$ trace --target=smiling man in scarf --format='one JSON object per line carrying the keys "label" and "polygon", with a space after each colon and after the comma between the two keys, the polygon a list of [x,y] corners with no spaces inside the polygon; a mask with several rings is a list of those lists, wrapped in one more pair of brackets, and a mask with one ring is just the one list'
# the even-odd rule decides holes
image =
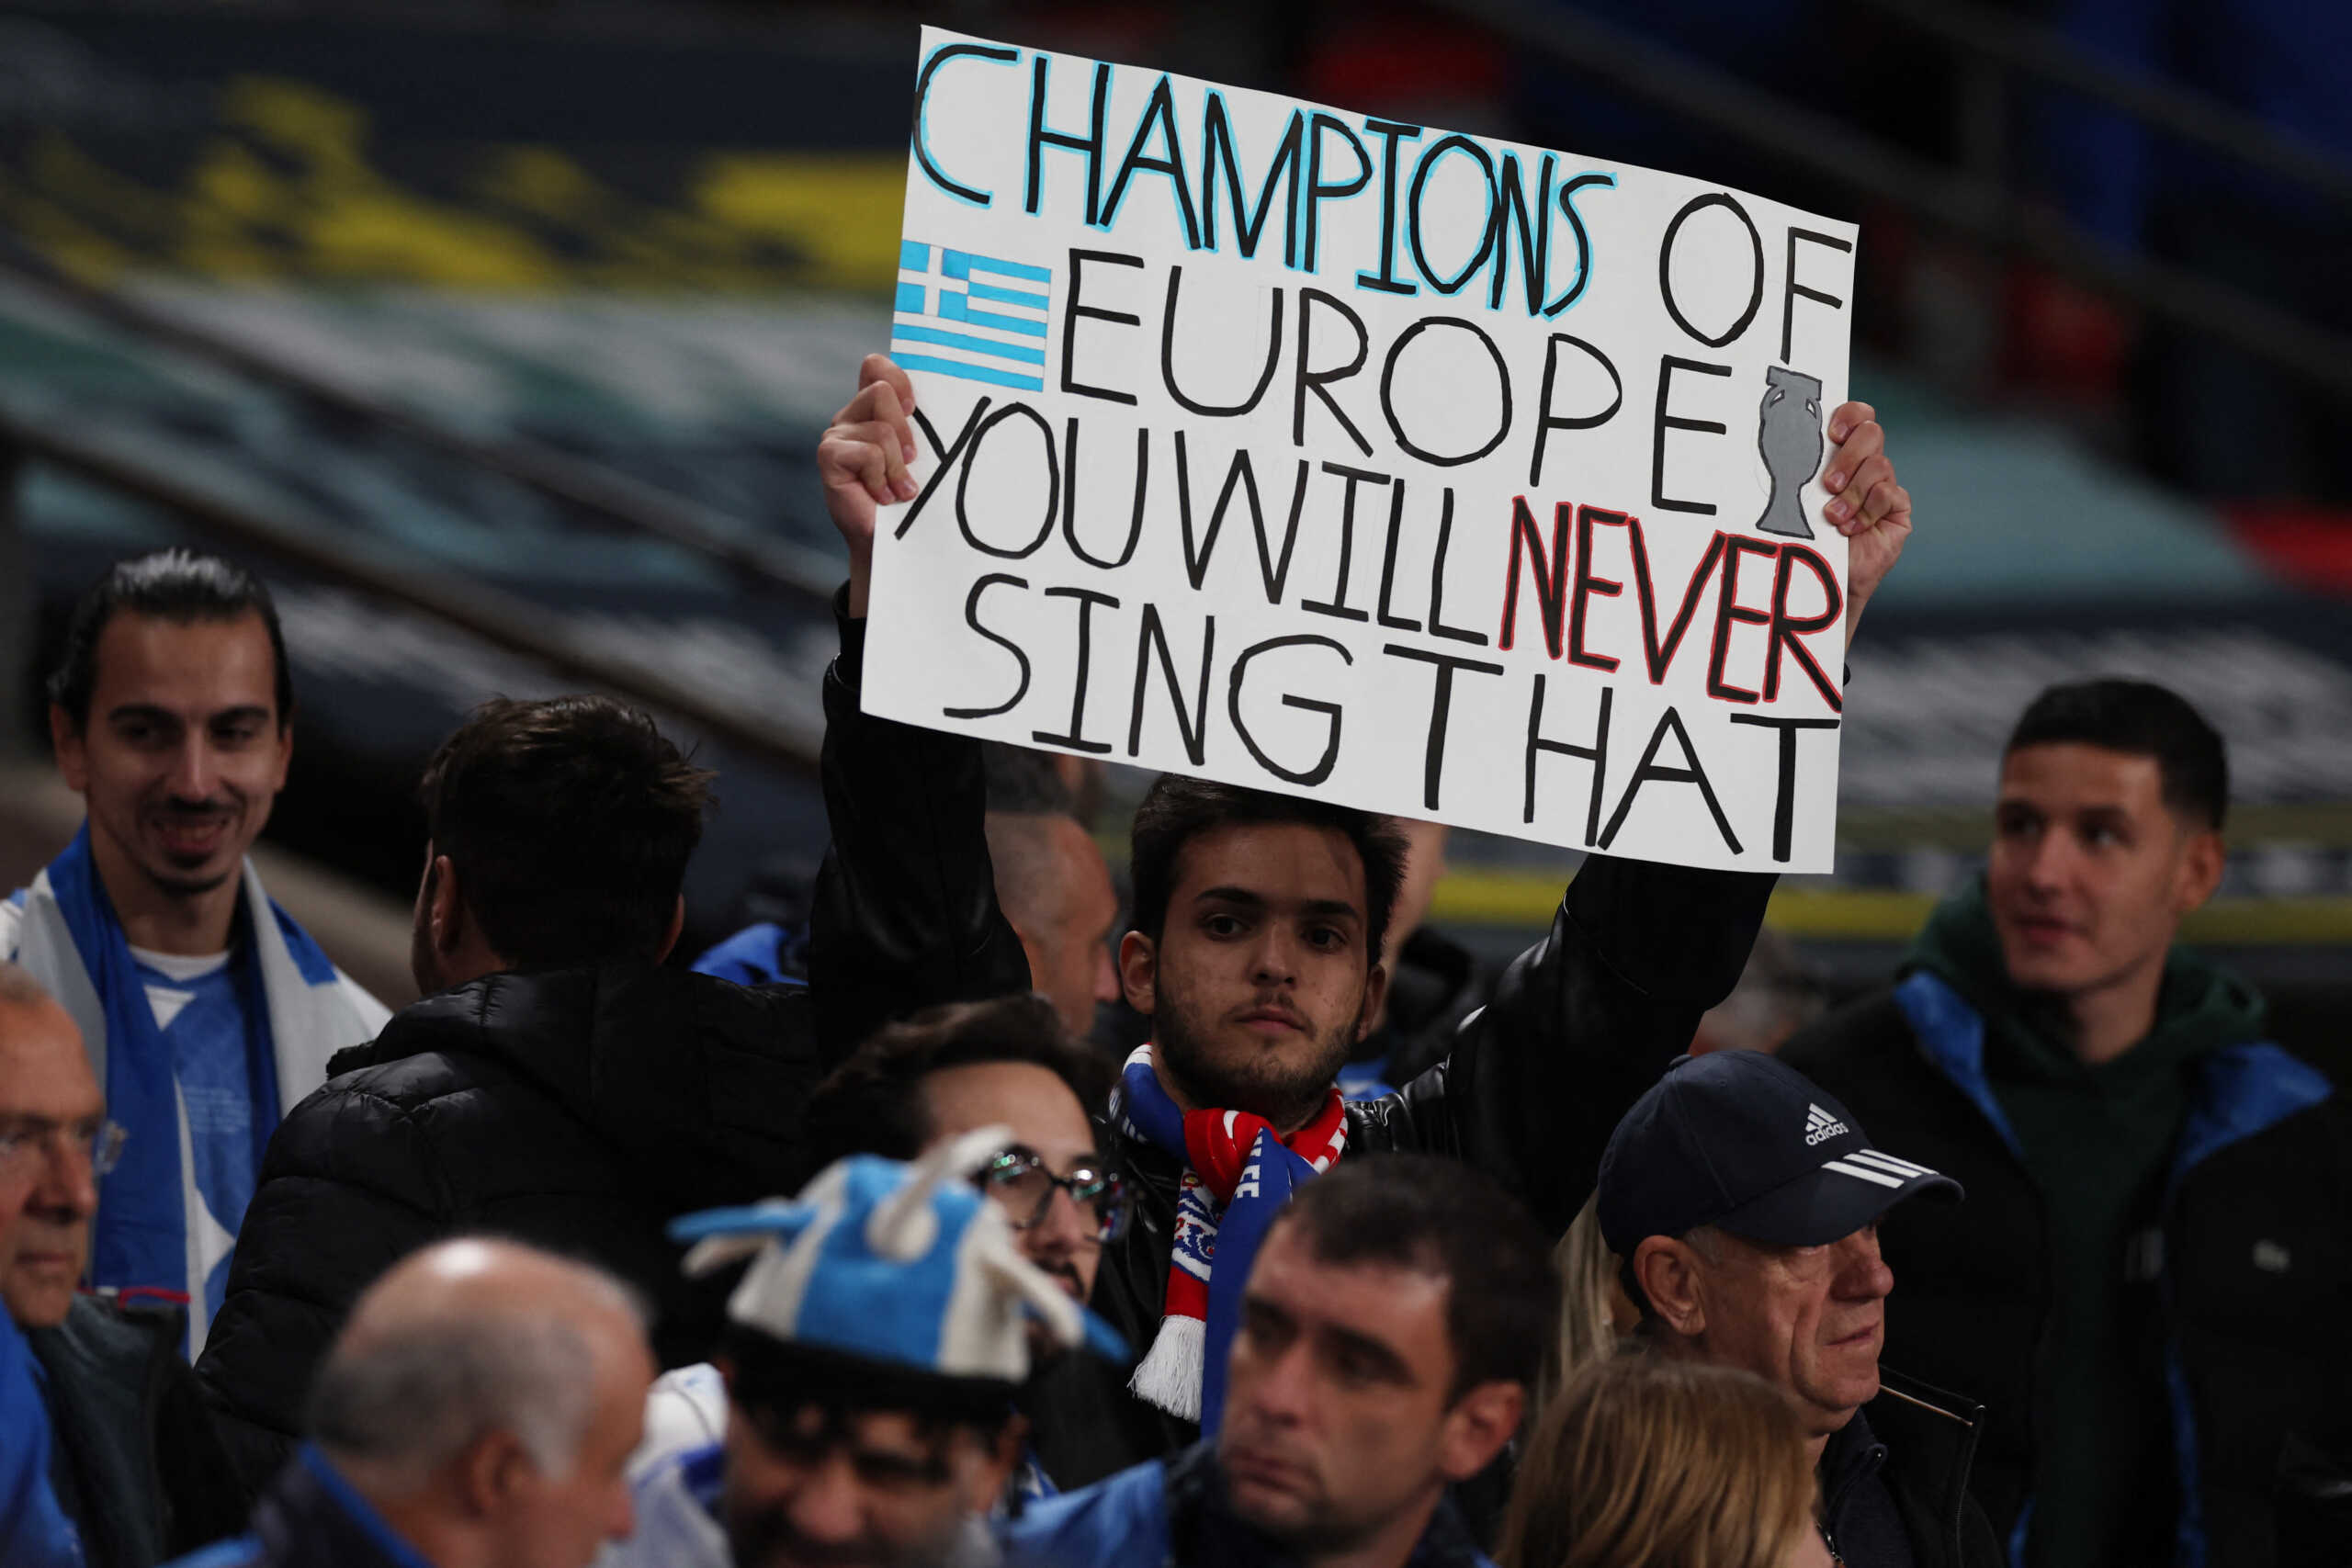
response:
{"label": "smiling man in scarf", "polygon": [[276,610],[264,585],[229,562],[174,550],[117,564],[77,604],[49,693],[51,736],[62,775],[85,799],[86,823],[63,853],[0,907],[0,956],[21,964],[62,1004],[80,1030],[113,1118],[129,1131],[120,1161],[100,1187],[88,1285],[188,1305],[191,1358],[220,1301],[233,1244],[270,1134],[286,1110],[324,1081],[327,1056],[374,1036],[389,1011],[344,976],[266,893],[246,855],[285,783],[292,751],[290,677]]}

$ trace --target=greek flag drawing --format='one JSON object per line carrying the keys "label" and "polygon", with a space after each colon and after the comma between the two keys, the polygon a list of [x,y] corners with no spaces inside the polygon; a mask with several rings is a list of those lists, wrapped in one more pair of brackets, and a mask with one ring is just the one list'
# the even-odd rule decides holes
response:
{"label": "greek flag drawing", "polygon": [[892,356],[901,367],[1015,389],[1043,390],[1052,273],[1048,268],[910,240],[902,242],[892,337]]}

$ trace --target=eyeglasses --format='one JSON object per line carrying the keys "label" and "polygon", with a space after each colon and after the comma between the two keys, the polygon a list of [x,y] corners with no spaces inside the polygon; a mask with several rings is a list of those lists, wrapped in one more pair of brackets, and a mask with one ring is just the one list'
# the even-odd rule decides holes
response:
{"label": "eyeglasses", "polygon": [[1014,1229],[1028,1230],[1045,1222],[1057,1189],[1068,1193],[1072,1202],[1094,1220],[1093,1240],[1105,1244],[1117,1240],[1125,1232],[1132,1213],[1132,1200],[1122,1179],[1091,1156],[1075,1162],[1069,1176],[1056,1176],[1035,1151],[1016,1144],[997,1156],[975,1177],[976,1184],[1004,1205]]}
{"label": "eyeglasses", "polygon": [[104,1178],[119,1163],[128,1131],[111,1121],[68,1125],[47,1118],[21,1116],[0,1118],[0,1169],[16,1169],[38,1158],[44,1146],[57,1143],[88,1159],[94,1179]]}

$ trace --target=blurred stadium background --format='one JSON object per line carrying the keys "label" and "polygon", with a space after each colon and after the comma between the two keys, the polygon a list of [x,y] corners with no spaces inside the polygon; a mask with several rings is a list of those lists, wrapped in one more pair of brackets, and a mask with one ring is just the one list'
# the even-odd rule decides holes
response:
{"label": "blurred stadium background", "polygon": [[[1999,739],[2030,692],[2063,674],[2138,671],[2182,689],[2230,736],[2237,789],[2229,882],[2191,931],[2271,991],[2280,1038],[2341,1073],[2352,1051],[2352,8],[2292,0],[1584,0],[1076,5],[948,0],[934,7],[618,0],[141,3],[0,6],[0,663],[6,746],[0,864],[13,886],[71,831],[76,804],[49,780],[38,686],[70,599],[111,557],[180,540],[261,560],[278,588],[303,704],[294,777],[269,832],[280,895],[390,1001],[405,998],[405,924],[422,829],[409,789],[425,752],[474,700],[597,683],[655,705],[724,773],[723,808],[692,874],[687,951],[724,932],[756,866],[811,862],[824,832],[811,776],[838,551],[812,484],[813,439],[888,320],[916,30],[922,20],[1715,178],[1862,224],[1856,393],[1879,404],[1922,522],[1903,569],[1871,611],[1846,726],[1838,874],[1790,881],[1774,908],[1810,980],[1833,994],[1883,976],[1935,897],[1980,863]],[[1478,952],[1507,955],[1545,923],[1572,856],[1458,835],[1432,919]],[[1100,826],[1120,853],[1135,778],[1114,776]]]}

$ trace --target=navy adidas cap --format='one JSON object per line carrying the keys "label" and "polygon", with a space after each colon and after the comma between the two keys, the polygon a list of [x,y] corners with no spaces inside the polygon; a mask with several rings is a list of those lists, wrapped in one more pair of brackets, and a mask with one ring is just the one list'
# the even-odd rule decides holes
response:
{"label": "navy adidas cap", "polygon": [[1851,1113],[1796,1070],[1761,1052],[1729,1050],[1679,1058],[1620,1121],[1601,1158],[1597,1216],[1609,1249],[1623,1258],[1650,1235],[1678,1236],[1707,1224],[1767,1246],[1818,1246],[1834,1242],[1870,1224],[1897,1201],[1928,1191],[1957,1201],[1963,1190],[1948,1176],[1874,1149]]}

